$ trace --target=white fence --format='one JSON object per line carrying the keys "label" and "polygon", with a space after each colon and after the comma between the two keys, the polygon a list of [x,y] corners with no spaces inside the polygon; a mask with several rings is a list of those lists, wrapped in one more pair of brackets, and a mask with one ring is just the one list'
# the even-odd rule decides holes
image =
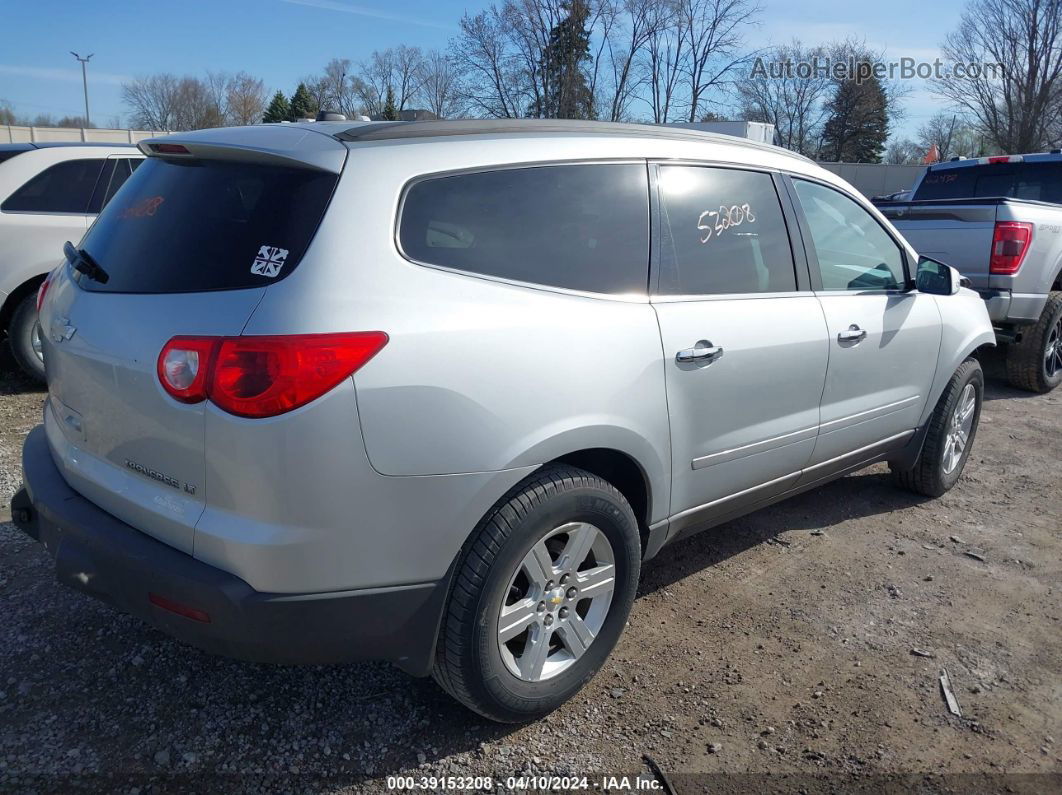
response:
{"label": "white fence", "polygon": [[142,139],[167,134],[159,131],[149,131],[117,129],[40,127],[28,126],[0,125],[0,143],[85,142],[114,143],[136,143]]}

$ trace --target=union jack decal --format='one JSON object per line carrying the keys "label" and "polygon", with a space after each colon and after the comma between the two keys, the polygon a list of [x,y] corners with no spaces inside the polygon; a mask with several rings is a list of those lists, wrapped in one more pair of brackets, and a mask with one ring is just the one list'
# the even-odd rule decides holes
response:
{"label": "union jack decal", "polygon": [[285,263],[288,254],[288,250],[272,246],[261,246],[257,256],[250,269],[251,273],[273,278],[278,276]]}

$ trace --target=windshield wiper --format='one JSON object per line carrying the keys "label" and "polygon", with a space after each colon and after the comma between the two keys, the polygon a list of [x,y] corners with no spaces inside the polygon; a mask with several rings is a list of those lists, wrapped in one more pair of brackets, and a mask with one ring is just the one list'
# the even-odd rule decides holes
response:
{"label": "windshield wiper", "polygon": [[85,251],[74,246],[71,242],[67,241],[63,247],[64,254],[76,270],[101,284],[106,284],[110,277],[92,256]]}

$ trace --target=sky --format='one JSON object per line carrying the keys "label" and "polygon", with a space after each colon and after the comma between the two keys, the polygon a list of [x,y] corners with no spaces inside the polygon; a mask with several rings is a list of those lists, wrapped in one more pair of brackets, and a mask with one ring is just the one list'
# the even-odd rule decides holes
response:
{"label": "sky", "polygon": [[[80,65],[69,51],[93,55],[88,67],[90,114],[96,126],[108,126],[128,113],[121,100],[121,83],[136,76],[160,72],[202,75],[207,71],[246,71],[263,79],[271,92],[280,88],[290,95],[299,77],[319,71],[333,56],[361,60],[374,50],[401,44],[445,48],[463,12],[475,13],[490,4],[484,0],[211,0],[66,0],[0,0],[0,15],[6,30],[0,45],[0,99],[9,103],[19,115],[84,115]],[[796,36],[808,44],[855,36],[895,60],[905,56],[932,61],[945,34],[956,27],[963,0],[890,0],[874,3],[833,0],[759,0],[765,11],[747,37],[750,49],[783,43]],[[919,80],[904,81],[911,90],[904,103],[906,116],[895,133],[908,137],[941,107]]]}

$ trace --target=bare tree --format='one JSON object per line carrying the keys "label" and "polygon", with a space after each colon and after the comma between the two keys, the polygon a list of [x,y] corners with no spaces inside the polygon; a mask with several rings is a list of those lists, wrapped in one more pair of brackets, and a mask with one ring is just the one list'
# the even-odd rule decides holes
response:
{"label": "bare tree", "polygon": [[824,70],[816,71],[813,67],[817,60],[823,64],[828,51],[823,47],[806,47],[795,38],[790,44],[780,46],[757,57],[750,69],[749,77],[735,82],[740,114],[746,120],[770,123],[775,126],[780,145],[809,156],[817,156],[823,124],[827,115],[825,102],[835,84]]}
{"label": "bare tree", "polygon": [[506,0],[501,11],[507,23],[508,38],[522,77],[521,84],[527,96],[521,115],[537,116],[556,106],[551,79],[554,64],[547,57],[550,51],[550,33],[567,14],[564,0]]}
{"label": "bare tree", "polygon": [[[1058,143],[1062,133],[1062,0],[973,0],[962,15],[958,28],[946,38],[942,48],[943,56],[954,64],[982,65],[979,76],[951,74],[935,82],[934,87],[938,94],[971,114],[993,144],[1005,152],[1033,152]],[[999,65],[1001,73],[985,66]]]}
{"label": "bare tree", "polygon": [[405,110],[419,90],[418,76],[421,72],[422,53],[419,47],[401,46],[373,52],[368,60],[360,65],[358,79],[354,86],[367,113],[374,116],[382,113],[389,89],[393,94],[397,111]]}
{"label": "bare tree", "polygon": [[135,128],[167,131],[184,129],[178,126],[177,118],[180,99],[180,78],[172,74],[163,73],[144,77],[138,77],[122,86],[123,102],[130,108],[130,123]]}
{"label": "bare tree", "polygon": [[645,67],[648,74],[649,103],[655,123],[666,123],[672,119],[672,107],[682,74],[682,68],[687,56],[686,49],[687,38],[685,34],[683,18],[679,10],[676,0],[665,0],[666,18],[663,23],[650,32],[645,49]]}
{"label": "bare tree", "polygon": [[895,139],[887,145],[883,158],[883,162],[894,165],[913,164],[921,163],[925,155],[925,151],[918,142],[908,139]]}
{"label": "bare tree", "polygon": [[451,43],[451,58],[459,76],[459,93],[471,112],[477,115],[499,118],[522,117],[522,105],[526,97],[525,75],[520,71],[518,60],[509,49],[510,35],[509,21],[493,6],[475,15],[466,14],[459,23],[460,33]]}
{"label": "bare tree", "polygon": [[732,71],[750,56],[741,52],[745,29],[752,24],[762,9],[751,0],[678,0],[678,12],[681,35],[686,39],[687,59],[684,66],[689,92],[687,121],[697,122],[702,100],[709,91],[723,85],[731,76]]}
{"label": "bare tree", "polygon": [[918,129],[918,142],[922,149],[927,152],[936,145],[939,159],[946,160],[955,155],[968,153],[958,151],[959,136],[966,124],[957,114],[941,112],[934,115]]}
{"label": "bare tree", "polygon": [[208,72],[204,79],[189,76],[181,77],[166,73],[137,78],[122,87],[123,102],[130,108],[130,121],[133,126],[149,129],[173,131],[198,129],[228,125],[242,125],[255,123],[261,119],[266,103],[266,94],[263,82],[244,72],[231,75],[221,72]]}
{"label": "bare tree", "polygon": [[641,57],[649,41],[669,19],[669,7],[660,0],[602,0],[601,7],[609,9],[600,13],[600,35],[602,43],[596,59],[595,72],[605,64],[608,80],[606,86],[595,82],[595,94],[599,97],[598,105],[610,121],[619,121],[628,118],[630,105],[637,93],[646,84],[646,74]]}
{"label": "bare tree", "polygon": [[266,107],[268,98],[263,80],[256,78],[245,72],[241,71],[234,75],[227,83],[225,94],[225,115],[226,123],[239,126],[253,124],[260,121]]}
{"label": "bare tree", "polygon": [[320,110],[329,109],[330,100],[332,96],[333,88],[331,80],[327,74],[310,74],[302,77],[299,81],[305,88],[311,99],[313,108]]}
{"label": "bare tree", "polygon": [[439,118],[452,118],[461,115],[462,105],[459,90],[459,77],[457,69],[451,58],[437,50],[429,50],[422,58],[417,79],[420,88],[419,97],[426,108]]}

